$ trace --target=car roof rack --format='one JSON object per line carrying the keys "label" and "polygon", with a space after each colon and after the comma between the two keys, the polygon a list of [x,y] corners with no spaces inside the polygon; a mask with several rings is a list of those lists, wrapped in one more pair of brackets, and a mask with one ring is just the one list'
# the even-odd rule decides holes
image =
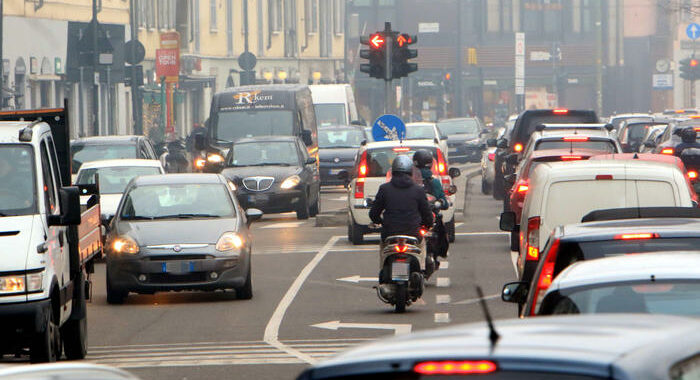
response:
{"label": "car roof rack", "polygon": [[536,131],[553,130],[604,130],[611,131],[615,128],[612,124],[596,123],[586,123],[582,124],[540,124],[536,126]]}
{"label": "car roof rack", "polygon": [[590,212],[583,217],[581,221],[583,223],[601,221],[606,221],[628,219],[651,218],[700,218],[700,208],[692,207],[643,207],[639,208],[622,208],[598,210]]}

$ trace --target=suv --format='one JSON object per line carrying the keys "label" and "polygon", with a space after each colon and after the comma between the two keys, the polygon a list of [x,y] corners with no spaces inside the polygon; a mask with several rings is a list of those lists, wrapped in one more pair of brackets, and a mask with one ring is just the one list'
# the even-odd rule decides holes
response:
{"label": "suv", "polygon": [[515,169],[515,165],[506,163],[506,157],[515,154],[518,159],[530,137],[538,125],[549,123],[558,123],[562,124],[571,123],[598,123],[598,117],[594,111],[588,110],[547,109],[549,110],[529,110],[525,111],[519,115],[512,130],[511,134],[505,136],[497,141],[497,148],[495,156],[495,173],[493,193],[494,198],[502,200],[505,196],[505,191],[504,176],[513,173]]}
{"label": "suv", "polygon": [[464,163],[469,162],[478,162],[481,158],[484,146],[481,136],[491,132],[484,128],[478,118],[454,118],[452,119],[446,119],[438,121],[437,126],[442,133],[448,136],[447,144],[449,151],[449,163],[458,162]]}
{"label": "suv", "polygon": [[[396,141],[389,141],[369,143],[361,147],[358,153],[353,172],[341,171],[339,176],[348,182],[348,239],[354,244],[362,244],[365,234],[381,231],[378,229],[370,229],[369,207],[366,199],[373,199],[377,192],[380,185],[384,184],[389,179],[392,162],[399,155],[406,155],[412,158],[413,154],[420,149],[429,150],[433,155],[434,159],[433,172],[435,177],[440,179],[451,206],[443,212],[443,216],[450,240],[454,241],[455,231],[454,206],[456,187],[453,186],[452,177],[459,176],[459,170],[455,168],[449,171],[443,152],[433,140],[411,140],[402,142]],[[418,173],[417,181],[422,181]]]}
{"label": "suv", "polygon": [[621,153],[622,150],[616,138],[611,135],[612,125],[608,124],[543,124],[536,127],[522,153],[519,160],[529,157],[534,151],[538,151],[552,149],[568,149],[572,151],[580,149],[584,149],[598,151],[602,154],[609,153]]}
{"label": "suv", "polygon": [[584,216],[581,223],[559,226],[554,229],[540,255],[540,259],[529,279],[504,285],[504,294],[518,294],[507,302],[522,303],[521,316],[535,315],[537,307],[553,279],[568,266],[577,261],[596,259],[609,256],[647,252],[676,251],[688,251],[697,250],[700,245],[700,209],[685,207],[652,207],[600,210],[591,212]]}

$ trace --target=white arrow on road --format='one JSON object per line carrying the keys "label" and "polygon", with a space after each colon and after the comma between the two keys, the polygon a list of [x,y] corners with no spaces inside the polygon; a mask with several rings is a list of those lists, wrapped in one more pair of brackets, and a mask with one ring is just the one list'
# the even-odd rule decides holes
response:
{"label": "white arrow on road", "polygon": [[369,323],[342,323],[339,321],[330,321],[328,322],[311,325],[313,327],[331,330],[337,330],[341,328],[374,329],[394,330],[395,335],[404,334],[410,333],[412,329],[412,324],[387,324],[375,323],[377,324]]}
{"label": "white arrow on road", "polygon": [[341,281],[353,283],[366,282],[376,282],[378,281],[377,277],[362,277],[358,275],[354,275],[354,276],[345,277],[336,279],[337,281]]}

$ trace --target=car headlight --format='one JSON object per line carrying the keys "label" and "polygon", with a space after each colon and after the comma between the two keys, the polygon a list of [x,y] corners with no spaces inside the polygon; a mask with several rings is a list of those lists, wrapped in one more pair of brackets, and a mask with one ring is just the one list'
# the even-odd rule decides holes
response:
{"label": "car headlight", "polygon": [[223,163],[225,159],[224,158],[223,156],[219,154],[213,153],[214,154],[209,154],[207,157],[207,162],[213,164],[218,164]]}
{"label": "car headlight", "polygon": [[135,240],[130,237],[126,236],[119,236],[113,240],[111,246],[113,251],[117,253],[138,254],[140,250],[138,245]]}
{"label": "car headlight", "polygon": [[283,189],[290,189],[296,186],[300,183],[301,179],[298,175],[292,175],[286,179],[282,182],[281,187]]}
{"label": "car headlight", "polygon": [[226,232],[221,236],[216,244],[215,249],[218,251],[223,252],[240,249],[244,246],[244,241],[242,237],[238,234],[233,232]]}
{"label": "car headlight", "polygon": [[27,292],[32,292],[41,291],[43,288],[43,278],[44,272],[44,271],[27,274],[20,274],[0,277],[0,294],[6,295],[13,294],[19,294]]}

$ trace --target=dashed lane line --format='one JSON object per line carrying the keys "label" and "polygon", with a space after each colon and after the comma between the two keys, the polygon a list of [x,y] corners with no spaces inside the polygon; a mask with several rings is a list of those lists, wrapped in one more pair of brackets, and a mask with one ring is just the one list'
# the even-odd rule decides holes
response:
{"label": "dashed lane line", "polygon": [[437,323],[448,323],[451,321],[449,313],[434,313],[434,322]]}
{"label": "dashed lane line", "polygon": [[451,301],[451,296],[447,294],[439,294],[441,295],[436,295],[436,304],[449,304]]}
{"label": "dashed lane line", "polygon": [[439,287],[449,287],[451,283],[450,278],[448,277],[438,277],[436,281],[436,286]]}
{"label": "dashed lane line", "polygon": [[[479,298],[474,298],[472,299],[467,299],[462,301],[454,302],[453,305],[464,305],[475,304],[481,301],[480,300]],[[484,300],[488,300],[500,298],[502,294],[498,293],[500,294],[495,294],[489,295],[484,297]]]}
{"label": "dashed lane line", "polygon": [[440,269],[448,269],[449,267],[449,262],[447,261],[440,261]]}

